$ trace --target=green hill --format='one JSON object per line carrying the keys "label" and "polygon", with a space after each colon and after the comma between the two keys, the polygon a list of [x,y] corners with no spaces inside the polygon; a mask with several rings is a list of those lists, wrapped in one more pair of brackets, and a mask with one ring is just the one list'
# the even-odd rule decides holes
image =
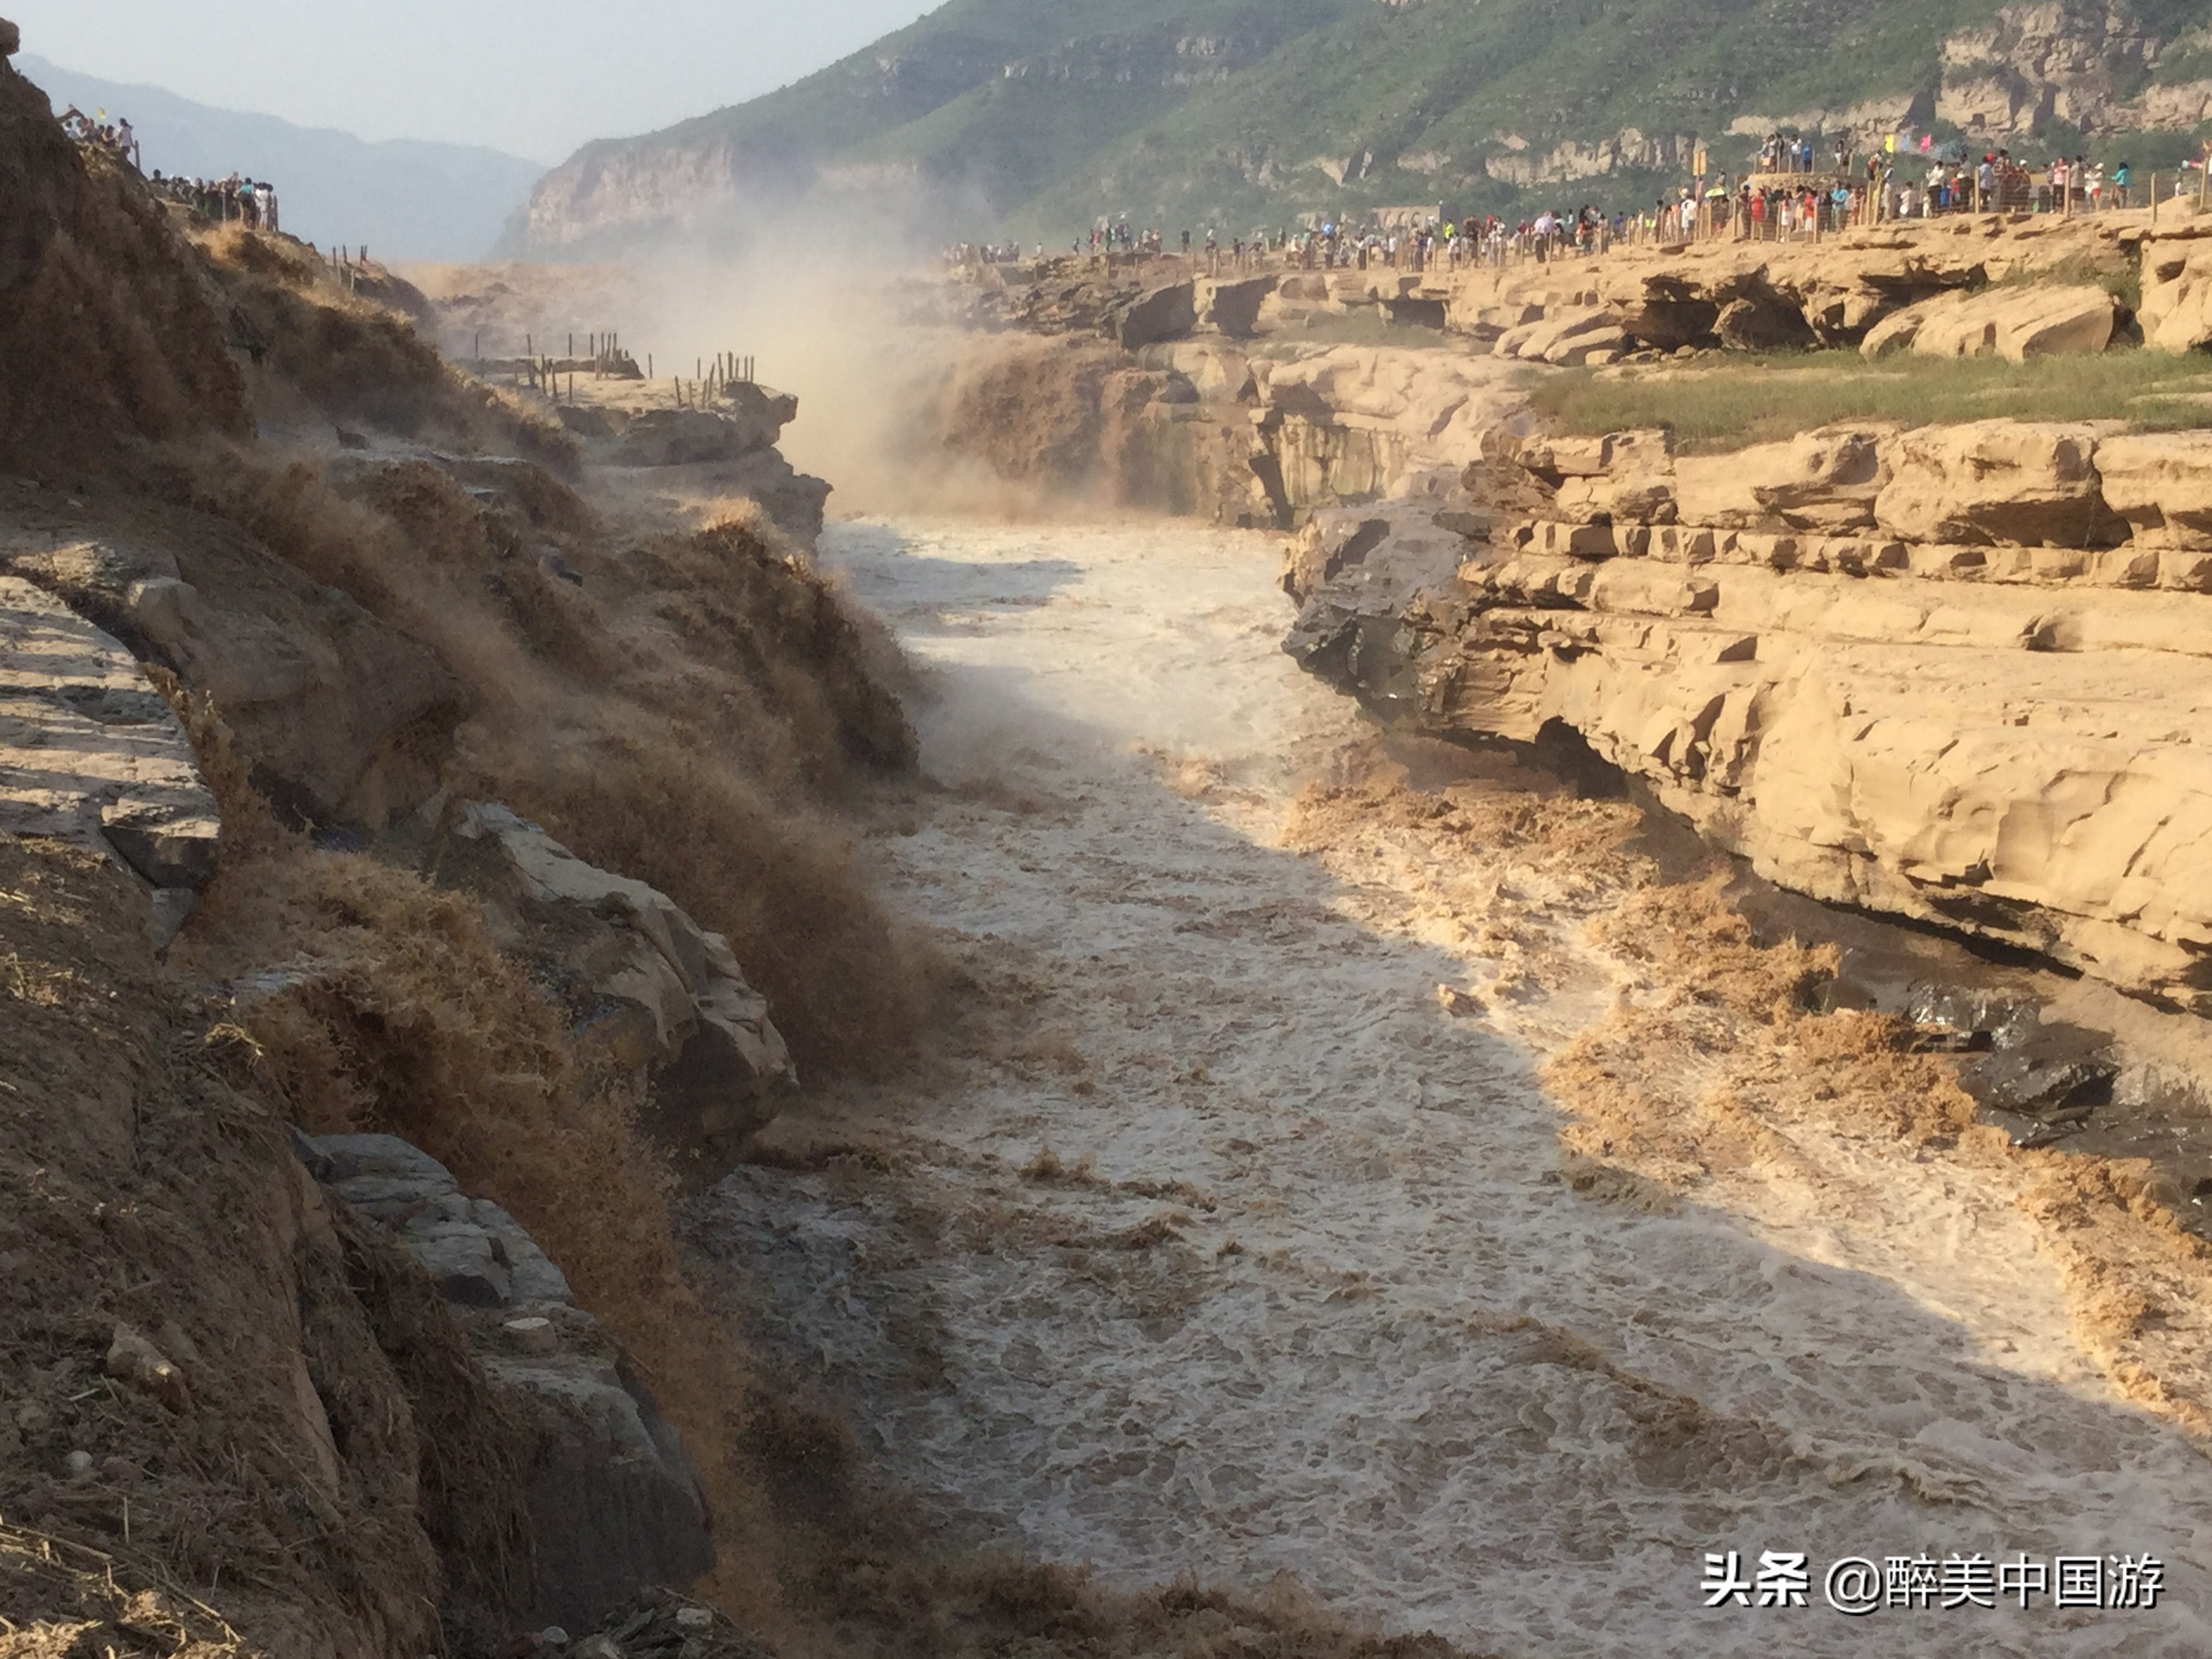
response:
{"label": "green hill", "polygon": [[2125,149],[2140,169],[2196,154],[2212,94],[2212,0],[2063,0],[2034,8],[1984,0],[954,0],[865,52],[775,94],[643,137],[592,145],[548,178],[509,233],[518,252],[595,246],[681,229],[708,232],[801,191],[866,186],[941,217],[954,203],[961,237],[1007,233],[1062,243],[1105,213],[1166,225],[1275,223],[1298,211],[1425,202],[1507,212],[1537,198],[1632,204],[1686,173],[1700,141],[1716,168],[1740,169],[1767,125],[1787,124],[1872,138],[1899,129],[2020,149]]}

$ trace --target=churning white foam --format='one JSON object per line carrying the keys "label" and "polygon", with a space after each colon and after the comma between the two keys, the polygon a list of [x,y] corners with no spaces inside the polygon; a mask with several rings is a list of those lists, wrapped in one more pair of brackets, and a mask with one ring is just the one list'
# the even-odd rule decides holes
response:
{"label": "churning white foam", "polygon": [[[825,556],[933,672],[925,764],[953,787],[911,833],[876,842],[895,905],[995,951],[1029,1014],[1009,1054],[961,1062],[950,1079],[862,1091],[823,1110],[884,1157],[812,1174],[745,1168],[712,1195],[711,1236],[757,1297],[757,1340],[822,1370],[891,1474],[969,1531],[1133,1585],[1191,1571],[1249,1588],[1285,1570],[1333,1606],[1382,1630],[1431,1627],[1474,1650],[1517,1655],[2212,1654],[2204,1542],[2212,1510],[2206,1462],[2175,1431],[2117,1401],[2069,1341],[2060,1291],[2030,1241],[1953,1193],[1942,1170],[1915,1176],[1881,1217],[1826,1213],[1819,1192],[1787,1194],[1766,1213],[1647,1213],[1574,1194],[1558,1177],[1557,1111],[1532,1079],[1541,1055],[1510,1025],[1449,1018],[1434,993],[1469,975],[1468,954],[1391,923],[1399,872],[1332,870],[1271,844],[1295,788],[1362,744],[1360,716],[1277,649],[1287,617],[1269,538],[1172,526],[1083,529],[855,523],[832,529]],[[1834,1558],[2028,1553],[2159,1555],[2170,1585],[2157,1611],[1893,1609],[1850,1620],[1822,1605],[1820,1573]],[[1809,1554],[1810,1607],[1705,1609],[1699,1589],[1707,1551]],[[1022,1172],[1048,1146],[1071,1176]]]}

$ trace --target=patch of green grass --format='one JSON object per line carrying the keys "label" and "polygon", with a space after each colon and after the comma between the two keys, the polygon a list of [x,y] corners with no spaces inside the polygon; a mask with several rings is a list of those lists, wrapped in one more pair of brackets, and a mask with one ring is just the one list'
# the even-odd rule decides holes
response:
{"label": "patch of green grass", "polygon": [[1873,365],[1844,351],[1730,356],[1682,366],[1530,372],[1526,386],[1531,403],[1565,431],[1595,434],[1635,428],[1670,427],[1684,451],[1712,453],[1777,440],[1833,422],[1863,420],[1914,425],[1992,418],[2120,421],[2146,430],[2212,427],[2212,360],[2136,349],[2092,356],[2048,357],[2018,365],[1996,359],[1892,358]]}

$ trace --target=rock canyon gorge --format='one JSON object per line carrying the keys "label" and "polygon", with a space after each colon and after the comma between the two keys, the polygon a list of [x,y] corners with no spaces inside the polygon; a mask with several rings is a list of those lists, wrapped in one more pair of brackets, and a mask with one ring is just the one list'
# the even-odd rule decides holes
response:
{"label": "rock canyon gorge", "polygon": [[[2175,201],[2091,214],[1967,211],[1772,240],[1715,234],[1497,260],[1250,251],[860,256],[810,220],[764,252],[658,245],[626,264],[371,264],[166,201],[107,147],[74,140],[0,60],[0,1655],[1312,1659],[1773,1655],[2198,1656],[2212,1650],[2212,879],[2197,862],[2212,824],[2212,218]],[[1267,42],[1191,34],[1175,72],[1229,82]],[[2087,111],[2180,94],[2049,67]],[[1990,53],[2045,39],[2008,12]]]}

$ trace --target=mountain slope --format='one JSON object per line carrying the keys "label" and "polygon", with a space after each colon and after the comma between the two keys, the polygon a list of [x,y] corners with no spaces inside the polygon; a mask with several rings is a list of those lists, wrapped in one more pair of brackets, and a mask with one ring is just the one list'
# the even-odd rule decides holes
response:
{"label": "mountain slope", "polygon": [[544,170],[538,163],[484,149],[405,140],[371,143],[337,131],[305,129],[270,116],[212,108],[156,88],[107,82],[27,55],[16,60],[22,75],[46,92],[57,112],[73,104],[88,113],[105,108],[109,120],[128,115],[139,138],[145,169],[193,177],[226,177],[234,172],[276,183],[284,229],[317,245],[366,245],[380,258],[461,261],[482,258]]}
{"label": "mountain slope", "polygon": [[1419,201],[1508,210],[1530,191],[1629,204],[1686,173],[1701,143],[1714,169],[1740,169],[1771,125],[1801,125],[1874,141],[1894,131],[2075,149],[2130,143],[2136,166],[2172,165],[2212,112],[2212,0],[954,0],[872,48],[780,92],[644,137],[594,144],[548,176],[508,234],[514,252],[613,248],[635,236],[738,234],[747,217],[814,188],[872,189],[870,210],[943,228],[945,241],[1007,229],[1059,242],[1108,213],[1169,225],[1274,223],[1297,211]]}

